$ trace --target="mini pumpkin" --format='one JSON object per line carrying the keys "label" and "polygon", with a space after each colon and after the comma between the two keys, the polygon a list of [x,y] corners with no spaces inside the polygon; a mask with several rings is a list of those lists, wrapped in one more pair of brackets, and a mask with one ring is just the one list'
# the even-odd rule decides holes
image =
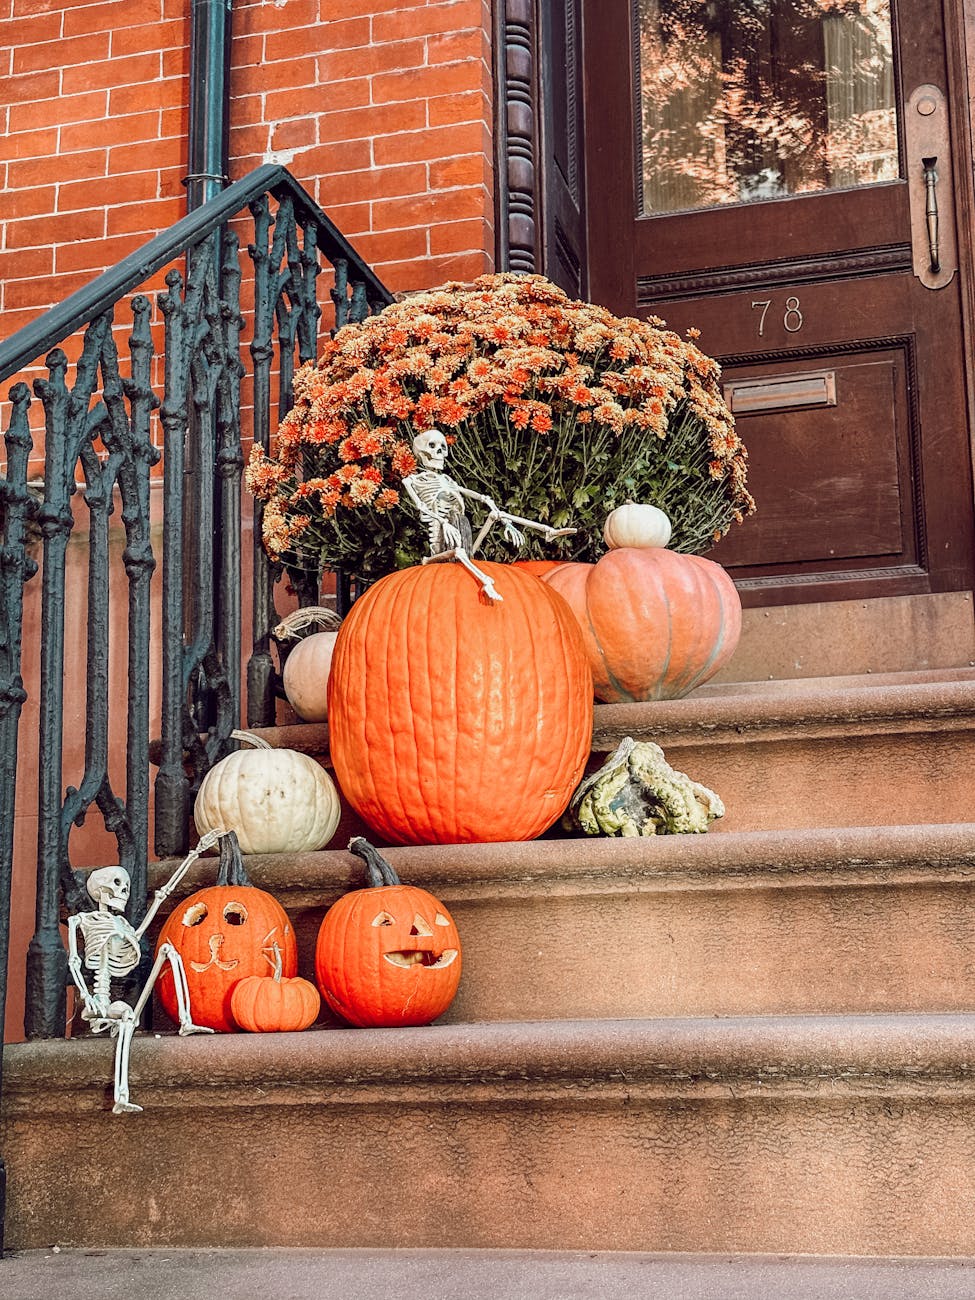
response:
{"label": "mini pumpkin", "polygon": [[[236,835],[231,831],[220,840],[220,864],[215,885],[197,891],[172,911],[160,930],[156,952],[165,941],[173,945],[182,958],[193,1019],[198,1024],[225,1033],[237,1028],[231,1009],[233,989],[242,978],[265,974],[274,945],[279,946],[283,974],[290,978],[297,973],[297,944],[287,913],[271,894],[251,884],[244,869]],[[161,973],[156,986],[162,1006],[173,1020],[179,1019],[172,972],[168,964]]]}
{"label": "mini pumpkin", "polygon": [[444,1012],[455,997],[461,974],[460,940],[455,923],[444,905],[424,889],[402,884],[392,866],[361,836],[349,842],[349,850],[365,862],[369,886],[343,895],[326,913],[319,931],[315,959],[316,981],[328,1006],[352,1025],[378,1027],[427,1025]]}
{"label": "mini pumpkin", "polygon": [[672,526],[668,516],[657,507],[651,504],[628,502],[612,510],[605,521],[603,537],[606,544],[611,550],[626,547],[654,548],[666,547],[671,538]]}
{"label": "mini pumpkin", "polygon": [[280,944],[274,943],[269,961],[272,966],[272,975],[259,975],[242,978],[234,987],[231,994],[231,1014],[239,1027],[250,1032],[291,1032],[305,1030],[315,1021],[320,1009],[320,996],[314,985],[301,977],[283,978]]}
{"label": "mini pumpkin", "polygon": [[329,774],[310,756],[291,749],[271,747],[265,740],[248,732],[234,730],[231,736],[253,748],[233,752],[215,764],[202,780],[194,807],[194,820],[199,834],[230,827],[236,829],[242,853],[251,854],[314,851],[323,847],[336,831],[341,813],[338,792]]}
{"label": "mini pumpkin", "polygon": [[[274,631],[274,639],[280,643],[300,636],[285,658],[282,673],[282,684],[286,698],[301,719],[312,722],[326,721],[327,715],[327,686],[335,643],[341,620],[335,612],[323,607],[313,606],[300,609],[285,617]],[[306,629],[319,625],[322,630],[307,633]]]}

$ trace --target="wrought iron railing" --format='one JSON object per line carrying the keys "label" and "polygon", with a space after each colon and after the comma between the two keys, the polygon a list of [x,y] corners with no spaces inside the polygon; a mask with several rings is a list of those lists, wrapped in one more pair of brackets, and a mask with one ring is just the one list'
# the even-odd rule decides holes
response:
{"label": "wrought iron railing", "polygon": [[[319,327],[318,277],[327,274],[335,328],[382,309],[392,296],[299,184],[281,167],[265,165],[227,189],[0,346],[0,381],[21,373],[46,353],[40,376],[11,387],[5,431],[7,458],[0,486],[0,1039],[3,1029],[14,847],[18,739],[25,695],[23,655],[25,593],[32,594],[32,626],[40,628],[37,700],[37,925],[27,953],[26,1033],[31,1037],[61,1036],[65,1029],[67,961],[60,928],[62,908],[77,909],[84,888],[68,852],[71,828],[97,809],[132,880],[131,920],[144,915],[152,801],[155,805],[154,850],[161,857],[184,850],[194,789],[206,769],[227,752],[242,715],[241,678],[245,676],[249,724],[273,723],[276,680],[270,649],[274,576],[258,542],[241,564],[242,401],[250,413],[254,441],[267,447],[273,424],[290,408],[295,366],[315,356]],[[85,665],[66,665],[84,685],[84,757],[80,773],[65,772],[65,609],[79,581],[87,581]],[[154,467],[161,460],[161,528],[152,516]],[[31,482],[32,451],[43,438],[42,482]],[[164,271],[164,290],[127,296]],[[151,787],[150,736],[158,734],[158,771]],[[250,601],[242,601],[242,571],[253,568]],[[115,320],[127,299],[131,326]],[[248,232],[246,255],[238,242],[242,223]],[[118,617],[119,586],[128,611]]]}

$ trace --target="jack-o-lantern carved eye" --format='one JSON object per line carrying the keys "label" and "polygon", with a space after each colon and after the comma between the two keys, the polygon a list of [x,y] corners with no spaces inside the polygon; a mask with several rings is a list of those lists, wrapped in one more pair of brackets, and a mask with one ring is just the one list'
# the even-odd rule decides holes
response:
{"label": "jack-o-lantern carved eye", "polygon": [[435,924],[444,927],[449,927],[451,923],[449,919],[441,913],[437,912],[434,919],[435,920]]}
{"label": "jack-o-lantern carved eye", "polygon": [[414,919],[410,932],[411,936],[430,937],[435,933],[429,925],[419,913],[416,913]]}
{"label": "jack-o-lantern carved eye", "polygon": [[182,924],[187,927],[191,927],[201,924],[206,918],[208,914],[208,908],[206,903],[200,902],[188,907],[182,918]]}
{"label": "jack-o-lantern carved eye", "polygon": [[240,902],[233,901],[225,905],[223,912],[223,917],[227,924],[236,926],[242,925],[246,922],[248,915],[246,907]]}
{"label": "jack-o-lantern carved eye", "polygon": [[382,910],[374,919],[371,924],[373,927],[386,926],[391,926],[395,924],[395,918],[389,913]]}

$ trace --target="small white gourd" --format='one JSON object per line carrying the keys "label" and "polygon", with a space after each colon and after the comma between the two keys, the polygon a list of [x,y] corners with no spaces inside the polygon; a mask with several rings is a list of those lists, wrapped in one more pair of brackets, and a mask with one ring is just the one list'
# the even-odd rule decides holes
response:
{"label": "small white gourd", "polygon": [[313,758],[297,750],[274,748],[252,733],[234,730],[231,736],[253,747],[230,754],[213,766],[203,779],[194,806],[194,821],[201,836],[212,830],[234,827],[243,854],[302,852],[320,850],[335,834],[341,813],[338,791],[330,776]]}
{"label": "small white gourd", "polygon": [[665,548],[670,540],[672,529],[670,520],[662,510],[650,504],[628,502],[612,510],[607,518],[604,527],[604,541],[611,550],[632,547],[644,549]]}

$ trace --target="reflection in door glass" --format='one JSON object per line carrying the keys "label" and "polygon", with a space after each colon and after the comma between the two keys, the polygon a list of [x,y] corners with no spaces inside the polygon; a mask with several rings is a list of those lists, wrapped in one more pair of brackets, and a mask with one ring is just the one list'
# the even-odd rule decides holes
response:
{"label": "reflection in door glass", "polygon": [[794,194],[866,185],[896,179],[898,168],[890,0],[636,0],[640,22],[640,91],[642,106],[643,206],[647,214],[769,199]]}

